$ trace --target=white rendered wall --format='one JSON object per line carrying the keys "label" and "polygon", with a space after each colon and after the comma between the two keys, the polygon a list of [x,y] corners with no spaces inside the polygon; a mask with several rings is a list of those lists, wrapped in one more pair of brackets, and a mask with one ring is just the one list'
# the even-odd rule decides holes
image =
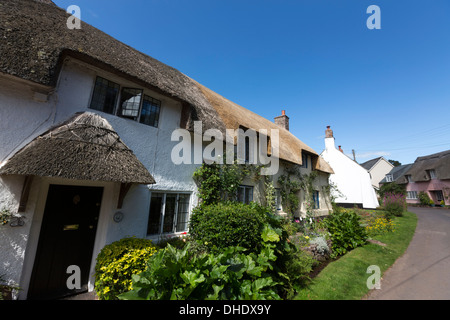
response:
{"label": "white rendered wall", "polygon": [[[176,166],[170,161],[171,149],[178,142],[171,142],[172,131],[179,127],[181,112],[180,103],[144,88],[144,93],[162,101],[162,104],[158,129],[137,122],[93,110],[88,108],[97,74],[125,86],[140,88],[140,86],[103,71],[88,67],[82,63],[70,59],[63,66],[57,86],[46,102],[39,102],[34,99],[37,86],[0,75],[0,166],[6,160],[36,137],[80,111],[87,111],[96,113],[108,120],[124,142],[147,168],[157,182],[151,189],[196,193],[196,186],[192,179],[193,172],[197,166],[193,165]],[[24,226],[13,228],[8,225],[0,227],[0,272],[5,273],[8,280],[23,287],[20,299],[26,294],[36,252],[43,212],[42,202],[45,203],[48,186],[56,180],[35,178],[32,185],[26,212],[22,213],[26,218]],[[133,185],[124,200],[123,207],[119,210],[124,213],[124,219],[118,224],[111,219],[118,210],[117,203],[120,186],[118,183],[101,183],[108,191],[103,199],[91,270],[92,275],[96,256],[103,246],[127,236],[146,237],[151,190],[145,185]],[[18,176],[0,176],[0,208],[5,207],[17,213],[24,177]],[[91,185],[91,182],[58,179],[55,181],[62,184]],[[195,195],[191,201],[191,208],[196,202]]]}
{"label": "white rendered wall", "polygon": [[383,158],[377,162],[377,163],[370,171],[372,185],[376,188],[378,189],[380,187],[379,182],[383,179],[385,178],[386,174],[387,174],[391,171],[394,166],[387,161]]}
{"label": "white rendered wall", "polygon": [[371,182],[369,173],[362,167],[344,154],[335,147],[334,138],[325,138],[325,149],[322,154],[322,156],[330,165],[335,173],[329,176],[330,182],[333,182],[344,196],[335,199],[335,203],[362,204],[364,208],[376,208],[378,204],[377,198]]}

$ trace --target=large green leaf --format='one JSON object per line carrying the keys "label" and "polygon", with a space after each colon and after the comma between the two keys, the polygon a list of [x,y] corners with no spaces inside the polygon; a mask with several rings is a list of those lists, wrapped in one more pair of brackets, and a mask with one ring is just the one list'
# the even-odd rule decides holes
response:
{"label": "large green leaf", "polygon": [[275,230],[268,225],[265,225],[265,226],[262,233],[262,237],[263,241],[268,242],[276,242],[280,241],[280,237]]}

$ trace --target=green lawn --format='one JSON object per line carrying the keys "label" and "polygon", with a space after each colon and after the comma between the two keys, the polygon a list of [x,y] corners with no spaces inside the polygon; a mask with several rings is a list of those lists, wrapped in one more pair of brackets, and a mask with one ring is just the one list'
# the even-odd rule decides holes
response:
{"label": "green lawn", "polygon": [[372,265],[378,265],[382,273],[390,267],[406,250],[414,234],[417,223],[417,216],[410,212],[406,212],[403,216],[393,219],[396,226],[395,232],[386,233],[372,238],[379,241],[387,245],[385,247],[377,244],[368,243],[362,247],[356,248],[325,267],[317,277],[295,297],[298,300],[358,300],[368,293],[369,290],[366,284],[368,278],[371,274],[367,273],[367,268]]}

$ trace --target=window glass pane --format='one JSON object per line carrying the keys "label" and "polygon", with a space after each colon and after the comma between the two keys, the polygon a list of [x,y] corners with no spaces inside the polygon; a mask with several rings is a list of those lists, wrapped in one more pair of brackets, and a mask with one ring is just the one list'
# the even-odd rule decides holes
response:
{"label": "window glass pane", "polygon": [[120,107],[119,116],[137,120],[139,113],[140,104],[142,96],[142,90],[138,89],[128,88],[123,88],[122,90],[120,102]]}
{"label": "window glass pane", "polygon": [[141,114],[140,121],[141,123],[156,127],[158,127],[159,122],[159,118],[161,103],[162,102],[149,96],[145,95],[144,97]]}
{"label": "window glass pane", "polygon": [[180,194],[179,197],[177,215],[176,232],[182,232],[187,230],[189,214],[189,205],[190,195],[186,194]]}
{"label": "window glass pane", "polygon": [[252,201],[253,201],[253,187],[246,187],[245,190],[246,191],[245,194],[245,202],[243,203],[248,204]]}
{"label": "window glass pane", "polygon": [[160,232],[161,211],[163,200],[163,194],[161,193],[152,193],[151,200],[148,225],[147,232],[147,234],[152,235],[161,233]]}
{"label": "window glass pane", "polygon": [[302,163],[301,167],[304,168],[308,168],[308,163],[307,159],[308,161],[307,155],[302,153]]}
{"label": "window glass pane", "polygon": [[275,191],[275,202],[276,210],[280,211],[282,210],[281,199],[281,190],[278,188],[276,188]]}
{"label": "window glass pane", "polygon": [[175,194],[166,194],[165,210],[164,217],[163,229],[163,233],[168,233],[173,232],[174,222],[175,213],[176,207],[176,203],[177,195]]}
{"label": "window glass pane", "polygon": [[435,170],[429,170],[430,175],[431,179],[435,179],[436,177]]}
{"label": "window glass pane", "polygon": [[319,193],[318,191],[313,191],[313,197],[314,205],[314,209],[318,209],[320,208]]}
{"label": "window glass pane", "polygon": [[250,161],[250,139],[249,137],[245,137],[245,163],[249,163]]}
{"label": "window glass pane", "polygon": [[237,196],[237,201],[240,202],[247,204],[249,204],[252,200],[253,202],[253,187],[251,186],[239,186]]}
{"label": "window glass pane", "polygon": [[112,82],[100,77],[97,77],[92,98],[90,106],[91,109],[97,110],[111,114],[114,114],[114,111],[120,87],[117,83]]}

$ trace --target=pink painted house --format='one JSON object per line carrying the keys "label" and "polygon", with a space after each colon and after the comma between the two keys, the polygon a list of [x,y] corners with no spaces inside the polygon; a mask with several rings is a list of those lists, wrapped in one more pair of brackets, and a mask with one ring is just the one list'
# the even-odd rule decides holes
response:
{"label": "pink painted house", "polygon": [[450,205],[450,150],[417,158],[414,163],[400,166],[393,168],[379,184],[394,182],[401,185],[406,185],[407,196],[406,199],[407,203],[414,204],[420,203],[418,196],[421,191],[426,192],[436,205],[439,205],[443,200],[445,205]]}
{"label": "pink painted house", "polygon": [[450,150],[422,157],[418,157],[410,169],[406,172],[405,177],[408,182],[406,186],[408,203],[419,203],[418,195],[420,191],[426,192],[434,202],[437,205],[444,201],[445,205],[450,205]]}

